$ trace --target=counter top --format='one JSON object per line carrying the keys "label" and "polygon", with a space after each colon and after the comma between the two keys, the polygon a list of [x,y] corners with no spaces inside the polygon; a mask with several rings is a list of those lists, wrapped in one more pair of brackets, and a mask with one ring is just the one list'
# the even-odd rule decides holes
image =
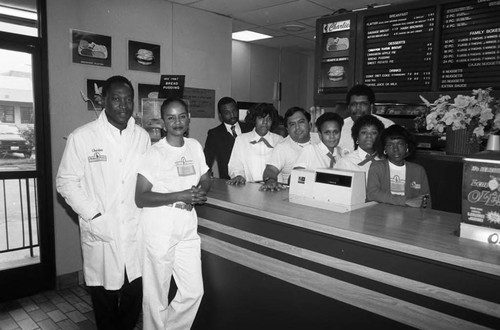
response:
{"label": "counter top", "polygon": [[434,210],[379,204],[345,213],[338,213],[288,202],[288,190],[277,192],[262,192],[258,190],[260,184],[248,183],[243,186],[230,186],[220,179],[214,179],[207,204],[237,212],[248,213],[266,219],[367,244],[453,265],[500,277],[500,246],[478,242],[458,237],[457,235],[461,219],[460,215]]}

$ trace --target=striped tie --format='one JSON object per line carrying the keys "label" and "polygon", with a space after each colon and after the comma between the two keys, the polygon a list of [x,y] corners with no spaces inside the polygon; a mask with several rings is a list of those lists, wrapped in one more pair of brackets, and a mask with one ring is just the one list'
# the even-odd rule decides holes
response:
{"label": "striped tie", "polygon": [[233,124],[231,127],[232,134],[235,139],[237,136],[237,134],[235,130],[235,126]]}
{"label": "striped tie", "polygon": [[365,159],[356,165],[361,166],[362,166],[369,162],[373,161],[374,159],[375,161],[376,153],[372,153],[374,154],[369,155],[371,154],[366,154]]}
{"label": "striped tie", "polygon": [[332,166],[334,166],[336,162],[335,157],[331,152],[328,152],[327,155],[330,159],[330,163],[329,167],[332,168],[334,167]]}

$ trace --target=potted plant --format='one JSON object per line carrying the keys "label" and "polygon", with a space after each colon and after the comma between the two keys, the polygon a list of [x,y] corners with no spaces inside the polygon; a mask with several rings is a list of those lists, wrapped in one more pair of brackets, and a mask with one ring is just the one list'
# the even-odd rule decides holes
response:
{"label": "potted plant", "polygon": [[447,142],[446,151],[449,154],[465,155],[478,152],[481,140],[487,138],[489,134],[494,133],[499,130],[500,124],[500,112],[496,114],[497,105],[494,98],[490,95],[492,88],[472,90],[472,96],[464,95],[458,95],[453,99],[448,95],[442,95],[432,103],[421,96],[420,97],[429,110],[426,116],[426,129],[434,132],[445,133]]}

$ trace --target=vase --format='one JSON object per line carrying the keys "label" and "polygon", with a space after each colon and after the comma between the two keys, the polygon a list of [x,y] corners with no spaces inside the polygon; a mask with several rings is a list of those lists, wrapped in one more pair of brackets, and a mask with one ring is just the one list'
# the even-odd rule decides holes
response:
{"label": "vase", "polygon": [[463,129],[453,130],[451,126],[446,127],[446,154],[451,155],[461,155],[465,156],[479,152],[480,148],[480,141],[476,136],[472,134],[472,130],[468,129]]}

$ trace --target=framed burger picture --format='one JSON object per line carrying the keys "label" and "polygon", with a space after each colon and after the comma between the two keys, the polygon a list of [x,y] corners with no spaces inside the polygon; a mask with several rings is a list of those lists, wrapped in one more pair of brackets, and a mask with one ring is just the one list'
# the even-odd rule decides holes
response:
{"label": "framed burger picture", "polygon": [[158,73],[160,72],[160,45],[158,45],[147,43],[129,40],[128,47],[129,70],[133,70]]}

